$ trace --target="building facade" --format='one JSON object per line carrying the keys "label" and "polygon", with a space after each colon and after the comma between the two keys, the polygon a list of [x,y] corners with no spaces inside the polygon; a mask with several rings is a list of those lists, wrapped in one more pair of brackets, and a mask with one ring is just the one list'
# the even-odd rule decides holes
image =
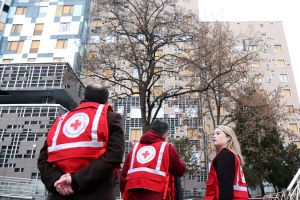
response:
{"label": "building facade", "polygon": [[300,116],[298,111],[300,107],[295,80],[295,75],[293,72],[292,64],[290,58],[282,22],[278,21],[261,21],[253,22],[234,22],[228,23],[235,35],[243,35],[245,38],[241,38],[241,40],[245,39],[247,35],[251,33],[262,41],[262,46],[251,46],[252,49],[260,52],[260,59],[252,61],[251,75],[259,75],[255,81],[268,91],[280,90],[281,95],[282,97],[281,102],[284,107],[284,110],[287,115],[287,119],[285,121],[279,122],[279,125],[290,133],[291,135],[284,138],[286,144],[293,142],[300,148]]}
{"label": "building facade", "polygon": [[10,0],[0,1],[1,5],[0,31],[1,35],[0,50],[0,61],[3,63],[31,63],[68,62],[78,75],[82,71],[82,67],[81,63],[86,51],[90,10],[90,0],[80,0],[75,2],[71,1],[46,1],[48,0],[41,1],[27,0],[29,1]]}
{"label": "building facade", "polygon": [[[0,128],[0,197],[11,197],[15,196],[32,198],[37,195],[43,195],[44,190],[40,181],[40,176],[37,167],[37,160],[40,150],[44,143],[46,134],[51,125],[57,117],[78,104],[83,95],[84,87],[68,64],[64,63],[47,63],[41,64],[37,63],[33,64],[28,63],[26,64],[0,64],[0,120],[1,118]],[[23,191],[22,188],[26,186],[30,192]]]}

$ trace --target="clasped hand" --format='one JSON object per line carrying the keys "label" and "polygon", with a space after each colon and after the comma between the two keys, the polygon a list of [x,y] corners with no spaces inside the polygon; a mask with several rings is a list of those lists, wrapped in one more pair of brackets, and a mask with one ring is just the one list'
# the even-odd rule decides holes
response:
{"label": "clasped hand", "polygon": [[72,188],[72,184],[71,186],[72,180],[71,176],[68,172],[67,174],[62,175],[59,180],[57,180],[54,184],[54,186],[59,193],[64,196],[70,195],[74,193],[73,189]]}

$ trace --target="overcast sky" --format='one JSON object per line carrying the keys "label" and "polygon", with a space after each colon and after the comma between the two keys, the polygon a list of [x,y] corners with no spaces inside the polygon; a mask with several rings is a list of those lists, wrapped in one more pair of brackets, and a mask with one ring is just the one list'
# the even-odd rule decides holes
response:
{"label": "overcast sky", "polygon": [[298,98],[300,95],[300,55],[299,51],[300,41],[300,29],[299,25],[300,13],[299,0],[198,0],[199,10],[200,19],[206,21],[214,20],[233,21],[282,21],[283,23],[286,38],[292,65],[296,82],[298,93]]}

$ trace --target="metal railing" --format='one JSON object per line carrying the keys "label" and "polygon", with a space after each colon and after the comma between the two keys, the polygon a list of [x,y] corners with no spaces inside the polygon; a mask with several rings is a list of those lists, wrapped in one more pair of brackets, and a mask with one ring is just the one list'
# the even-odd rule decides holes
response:
{"label": "metal railing", "polygon": [[45,190],[44,186],[41,182],[40,180],[28,179],[23,178],[7,177],[0,176],[0,197],[18,198],[23,199],[34,199],[36,195],[37,196],[44,196],[45,194]]}
{"label": "metal railing", "polygon": [[286,191],[282,191],[282,192],[265,195],[263,198],[265,200],[300,200],[300,169],[299,167],[298,171],[289,185]]}

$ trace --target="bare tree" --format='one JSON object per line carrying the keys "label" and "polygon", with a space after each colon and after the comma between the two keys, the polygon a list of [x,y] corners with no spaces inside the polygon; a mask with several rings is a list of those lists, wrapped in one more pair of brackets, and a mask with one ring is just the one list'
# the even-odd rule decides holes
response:
{"label": "bare tree", "polygon": [[[246,80],[246,79],[250,80],[256,76],[251,77],[249,70],[253,61],[258,59],[259,53],[251,47],[259,45],[262,42],[254,37],[248,37],[247,39],[241,40],[239,36],[235,36],[230,29],[229,25],[223,22],[213,22],[209,24],[210,30],[205,37],[205,39],[201,39],[196,43],[193,44],[196,45],[195,49],[197,50],[196,59],[199,58],[195,63],[194,67],[196,71],[195,76],[204,77],[202,78],[207,80],[200,83],[210,82],[208,90],[201,93],[200,94],[203,105],[203,116],[209,116],[214,127],[219,124],[230,124],[234,119],[234,114],[232,111],[234,107],[234,100],[237,96],[240,89]],[[202,66],[206,67],[205,73],[203,74]],[[207,48],[202,48],[198,46],[204,46]],[[224,74],[221,76],[217,76],[220,74]]]}
{"label": "bare tree", "polygon": [[[171,0],[105,0],[94,4],[93,9],[94,22],[99,27],[98,31],[92,30],[98,34],[90,39],[92,43],[89,57],[87,59],[88,75],[97,77],[109,84],[114,91],[114,95],[119,98],[134,95],[138,95],[140,101],[143,129],[146,130],[157,115],[163,104],[164,100],[182,95],[206,91],[214,80],[232,70],[232,68],[215,72],[214,76],[209,75],[210,79],[202,79],[209,76],[206,73],[209,68],[214,69],[214,66],[208,65],[203,66],[202,55],[196,56],[197,53],[214,47],[208,46],[207,37],[210,36],[209,24],[205,23],[199,23],[196,16],[192,14],[187,14],[183,11],[174,7]],[[188,74],[195,74],[195,69],[200,72],[198,77],[191,78]],[[196,41],[200,45],[202,43],[206,45],[193,46]],[[198,80],[198,84],[194,84],[194,80]]]}

